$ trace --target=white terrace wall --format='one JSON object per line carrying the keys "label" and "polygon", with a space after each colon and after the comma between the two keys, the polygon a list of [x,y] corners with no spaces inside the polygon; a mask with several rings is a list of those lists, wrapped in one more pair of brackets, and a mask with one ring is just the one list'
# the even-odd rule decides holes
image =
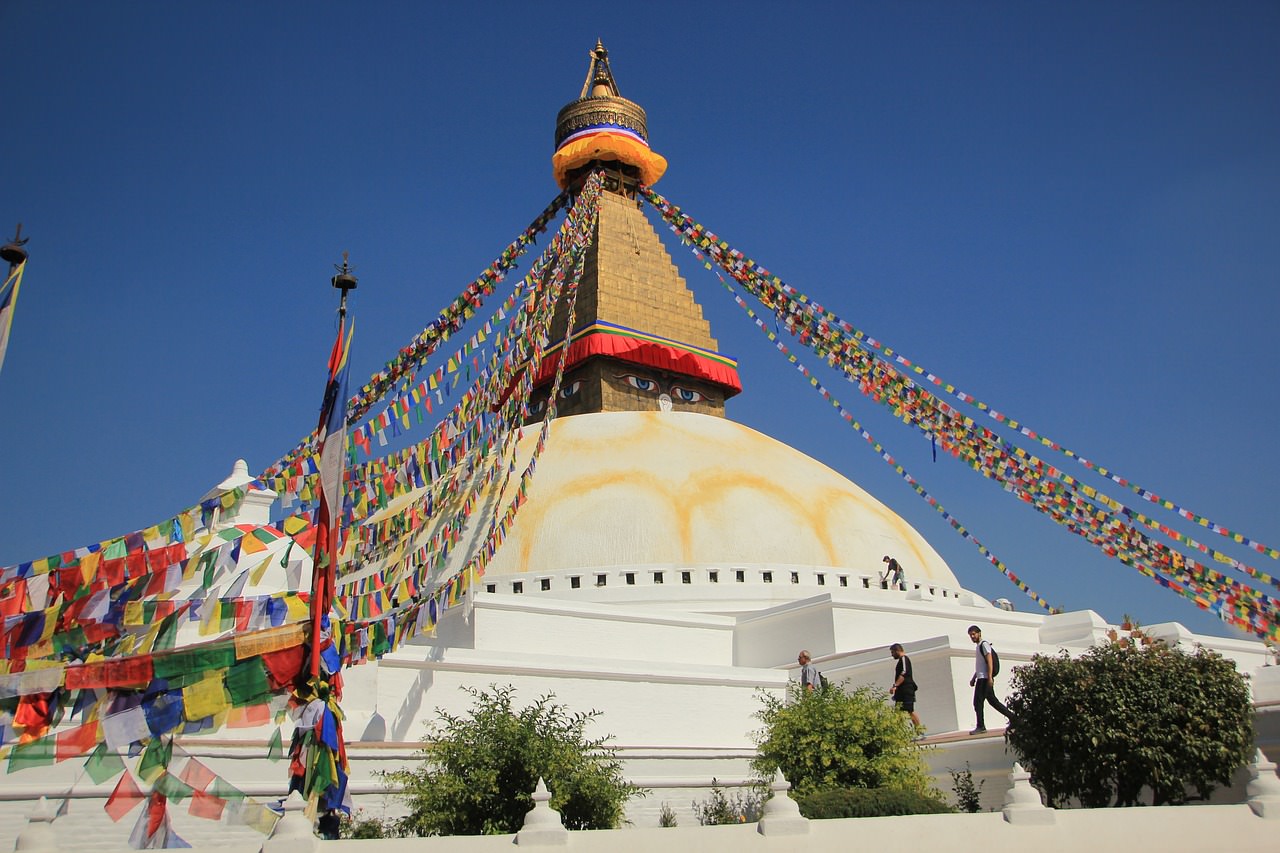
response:
{"label": "white terrace wall", "polygon": [[[988,853],[1133,853],[1138,850],[1183,853],[1229,850],[1233,853],[1274,853],[1280,833],[1280,820],[1263,819],[1243,805],[1051,811],[1051,823],[1009,823],[1000,812],[990,813],[808,821],[801,834],[763,835],[755,825],[632,829],[567,833],[558,843],[534,844],[511,835],[495,836],[333,841],[277,837],[261,842],[194,848],[193,853],[480,853],[509,853],[513,850],[582,853],[780,853],[846,853],[850,851],[911,849],[942,853],[982,850]],[[77,839],[59,836],[55,822],[53,846],[19,846],[28,853],[83,850]],[[127,845],[116,848],[98,848],[111,853],[128,853]]]}

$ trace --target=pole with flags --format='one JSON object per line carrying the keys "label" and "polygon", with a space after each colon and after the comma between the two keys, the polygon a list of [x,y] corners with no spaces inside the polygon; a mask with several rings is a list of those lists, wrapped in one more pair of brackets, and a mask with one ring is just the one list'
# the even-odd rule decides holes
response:
{"label": "pole with flags", "polygon": [[0,368],[2,368],[9,339],[9,334],[28,253],[23,247],[28,240],[21,237],[22,224],[18,223],[15,235],[12,241],[0,247],[0,260],[8,263],[9,269],[3,284],[0,288]]}
{"label": "pole with flags", "polygon": [[341,510],[343,464],[345,448],[348,359],[352,328],[348,329],[345,324],[347,293],[358,286],[344,251],[342,264],[331,281],[333,286],[341,291],[338,331],[329,359],[328,375],[318,428],[318,452],[320,459],[320,497],[316,523],[317,531],[313,555],[313,574],[310,604],[311,630],[310,676],[314,679],[320,676],[322,631],[333,602],[338,554],[337,520]]}
{"label": "pole with flags", "polygon": [[342,635],[329,618],[336,590],[336,572],[340,542],[338,523],[342,506],[343,463],[345,454],[348,358],[354,323],[346,325],[346,304],[348,292],[358,286],[344,251],[342,264],[332,279],[333,286],[341,291],[338,331],[329,359],[325,392],[319,418],[317,448],[319,457],[320,497],[317,511],[310,607],[310,650],[309,685],[300,695],[306,701],[297,720],[290,750],[290,790],[299,790],[308,803],[308,813],[318,816],[318,832],[324,839],[338,838],[339,811],[349,811],[350,801],[347,786],[349,771],[342,728],[343,715],[338,705],[341,690],[339,641]]}

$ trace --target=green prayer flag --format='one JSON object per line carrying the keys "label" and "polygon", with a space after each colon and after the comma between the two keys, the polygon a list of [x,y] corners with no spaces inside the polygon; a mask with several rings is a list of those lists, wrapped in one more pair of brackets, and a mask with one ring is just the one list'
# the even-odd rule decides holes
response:
{"label": "green prayer flag", "polygon": [[210,787],[206,789],[206,793],[221,799],[228,801],[244,801],[245,794],[220,777],[216,777],[213,781]]}
{"label": "green prayer flag", "polygon": [[178,613],[172,613],[161,620],[152,648],[152,652],[173,649],[176,641]]}
{"label": "green prayer flag", "polygon": [[180,802],[192,794],[193,788],[172,774],[165,771],[153,784],[153,792],[159,792],[171,801]]}
{"label": "green prayer flag", "polygon": [[10,754],[7,773],[31,767],[51,765],[55,762],[56,752],[56,736],[50,735],[24,744],[18,744],[12,747]]}
{"label": "green prayer flag", "polygon": [[227,671],[225,682],[233,706],[244,706],[258,704],[270,697],[270,687],[265,667],[260,657],[254,657],[238,662]]}
{"label": "green prayer flag", "polygon": [[210,669],[225,669],[235,664],[235,651],[233,642],[226,642],[170,654],[156,655],[153,661],[153,670],[155,677],[172,681],[175,677],[195,675],[201,676]]}
{"label": "green prayer flag", "polygon": [[90,754],[85,766],[87,773],[94,782],[100,785],[117,775],[126,768],[124,763],[118,754],[103,742]]}
{"label": "green prayer flag", "polygon": [[138,776],[146,781],[151,782],[168,766],[172,752],[172,739],[166,740],[156,737],[149,740],[139,760],[136,771]]}
{"label": "green prayer flag", "polygon": [[306,774],[304,788],[307,798],[314,794],[322,793],[336,784],[336,775],[334,761],[331,751],[321,743],[313,743],[311,751],[312,758]]}
{"label": "green prayer flag", "polygon": [[269,741],[267,757],[271,762],[278,762],[283,758],[284,752],[281,729],[277,728]]}

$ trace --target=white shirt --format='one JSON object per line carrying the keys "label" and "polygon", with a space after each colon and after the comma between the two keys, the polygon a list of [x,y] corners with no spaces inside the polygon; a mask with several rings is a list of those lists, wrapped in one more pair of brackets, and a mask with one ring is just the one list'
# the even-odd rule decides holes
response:
{"label": "white shirt", "polygon": [[989,679],[990,675],[988,670],[987,655],[991,649],[990,643],[985,640],[981,640],[976,648],[976,669],[975,674],[978,679]]}

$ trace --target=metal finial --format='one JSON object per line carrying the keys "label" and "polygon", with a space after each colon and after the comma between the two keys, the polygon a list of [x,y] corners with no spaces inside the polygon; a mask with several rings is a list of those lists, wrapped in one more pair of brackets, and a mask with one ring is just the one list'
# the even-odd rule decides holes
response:
{"label": "metal finial", "polygon": [[28,238],[21,238],[22,223],[18,222],[13,240],[0,248],[0,259],[8,263],[12,269],[24,262],[28,259],[28,253],[22,247],[28,242]]}
{"label": "metal finial", "polygon": [[353,268],[349,264],[349,252],[343,251],[343,264],[333,266],[339,272],[331,280],[332,286],[341,290],[344,299],[348,291],[357,288],[357,279],[352,273]]}
{"label": "metal finial", "polygon": [[598,38],[596,46],[589,53],[589,62],[586,79],[579,98],[608,96],[621,97],[610,68],[607,49],[603,45],[602,40]]}

